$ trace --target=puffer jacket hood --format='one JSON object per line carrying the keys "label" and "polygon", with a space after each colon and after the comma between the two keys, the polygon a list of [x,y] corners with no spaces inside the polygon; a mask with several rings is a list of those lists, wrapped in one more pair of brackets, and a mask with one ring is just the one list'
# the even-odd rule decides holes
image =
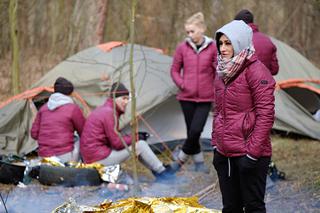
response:
{"label": "puffer jacket hood", "polygon": [[252,38],[253,34],[252,30],[246,23],[241,20],[235,20],[225,25],[216,31],[215,37],[216,39],[219,54],[220,54],[219,45],[219,40],[222,35],[222,34],[226,35],[231,42],[234,50],[234,55],[238,55],[242,50],[252,45]]}
{"label": "puffer jacket hood", "polygon": [[48,104],[48,109],[52,111],[59,107],[64,105],[67,104],[73,103],[73,99],[68,96],[61,93],[55,93],[53,94],[49,97]]}
{"label": "puffer jacket hood", "polygon": [[196,44],[192,41],[190,37],[188,37],[185,39],[188,44],[193,48],[195,52],[199,53],[200,52],[204,49],[211,43],[213,42],[213,39],[206,36],[204,36],[204,41],[202,45],[199,49],[197,49]]}

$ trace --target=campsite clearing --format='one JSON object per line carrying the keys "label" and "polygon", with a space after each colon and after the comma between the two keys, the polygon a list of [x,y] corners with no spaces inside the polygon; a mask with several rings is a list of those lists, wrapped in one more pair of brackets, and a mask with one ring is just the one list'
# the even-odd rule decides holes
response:
{"label": "campsite clearing", "polygon": [[[268,212],[320,212],[320,165],[317,157],[320,152],[320,146],[319,141],[304,139],[297,139],[285,138],[278,136],[272,136],[273,146],[273,159],[279,170],[286,173],[287,180],[283,181],[278,181],[271,187],[267,188],[266,199],[267,208]],[[105,199],[110,198],[116,200],[133,195],[128,193],[122,192],[108,191],[104,185],[92,187],[80,187],[66,188],[59,186],[45,186],[41,185],[35,180],[25,188],[9,185],[0,184],[0,191],[5,200],[7,208],[12,212],[18,212],[26,206],[32,208],[37,204],[37,210],[42,210],[42,212],[49,212],[72,197],[80,204],[96,204]],[[207,186],[216,182],[217,178],[211,163],[212,159],[212,153],[206,152],[207,165],[210,166],[211,174],[207,175],[190,171],[191,165],[187,165],[185,171],[179,173],[177,179],[171,184],[143,184],[145,195],[152,196],[191,196],[196,194]],[[209,208],[221,209],[221,197],[218,185],[208,193],[200,200],[202,204]],[[151,174],[143,166],[139,164],[139,174],[150,180]],[[123,166],[130,174],[130,160]],[[3,205],[0,201],[0,211],[3,211]]]}

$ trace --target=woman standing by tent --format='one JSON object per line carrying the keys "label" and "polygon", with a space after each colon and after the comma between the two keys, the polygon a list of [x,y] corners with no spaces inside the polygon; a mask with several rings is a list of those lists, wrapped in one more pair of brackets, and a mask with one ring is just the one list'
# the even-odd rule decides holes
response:
{"label": "woman standing by tent", "polygon": [[244,212],[243,209],[247,212],[266,212],[264,200],[267,173],[272,151],[270,137],[270,133],[274,120],[274,96],[275,82],[270,72],[257,58],[252,43],[252,29],[242,21],[233,21],[220,28],[216,33],[216,38],[218,50],[218,59],[217,74],[215,82],[215,100],[216,106],[214,116],[214,128],[212,142],[214,149],[214,155],[213,164],[217,172],[223,200],[223,212]]}
{"label": "woman standing by tent", "polygon": [[212,39],[205,36],[204,34],[206,27],[203,14],[199,12],[187,19],[185,23],[185,30],[187,34],[187,38],[177,46],[175,53],[171,70],[171,77],[180,90],[177,96],[184,114],[187,130],[187,138],[184,143],[182,148],[177,157],[177,165],[182,165],[191,157],[193,157],[196,172],[197,171],[209,172],[208,168],[205,167],[203,154],[201,150],[199,139],[209,113],[214,97],[214,85],[213,85],[215,74],[214,62],[216,58],[216,48]]}

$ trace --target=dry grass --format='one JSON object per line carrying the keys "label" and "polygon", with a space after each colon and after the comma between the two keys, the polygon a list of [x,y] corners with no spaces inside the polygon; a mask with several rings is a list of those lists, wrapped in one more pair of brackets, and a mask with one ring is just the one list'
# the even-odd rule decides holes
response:
{"label": "dry grass", "polygon": [[[287,180],[293,183],[293,187],[296,187],[297,190],[306,188],[313,189],[320,194],[320,165],[318,156],[320,152],[320,142],[318,141],[307,139],[298,139],[298,140],[286,137],[281,137],[276,135],[272,136],[273,152],[272,158],[278,169],[279,170],[285,172]],[[216,173],[213,168],[212,163],[212,153],[208,152],[205,155],[207,165],[211,170],[214,180],[216,177]],[[145,176],[152,177],[151,173],[140,163],[138,161],[138,174],[144,174]],[[122,167],[130,173],[133,171],[132,165],[132,161],[130,158]],[[160,158],[163,162],[168,163],[171,161],[167,159],[169,159],[170,153],[168,152],[161,154]]]}
{"label": "dry grass", "polygon": [[318,141],[307,139],[298,139],[298,140],[276,136],[272,136],[273,150],[273,160],[276,164],[279,170],[284,171],[288,180],[294,181],[296,186],[301,188],[310,187],[320,191],[320,166],[318,157],[320,152],[320,142]]}

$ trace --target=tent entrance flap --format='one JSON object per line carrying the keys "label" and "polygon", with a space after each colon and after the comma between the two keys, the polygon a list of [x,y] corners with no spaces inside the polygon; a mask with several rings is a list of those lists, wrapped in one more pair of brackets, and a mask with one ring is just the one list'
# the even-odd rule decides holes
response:
{"label": "tent entrance flap", "polygon": [[38,111],[40,109],[42,105],[48,102],[49,96],[53,93],[48,91],[47,91],[43,91],[37,95],[36,96],[32,98],[32,100]]}
{"label": "tent entrance flap", "polygon": [[313,114],[319,109],[320,109],[320,98],[319,94],[315,93],[315,92],[308,89],[297,87],[289,87],[291,88],[286,88],[283,90],[287,93],[293,98],[301,105],[310,113]]}

